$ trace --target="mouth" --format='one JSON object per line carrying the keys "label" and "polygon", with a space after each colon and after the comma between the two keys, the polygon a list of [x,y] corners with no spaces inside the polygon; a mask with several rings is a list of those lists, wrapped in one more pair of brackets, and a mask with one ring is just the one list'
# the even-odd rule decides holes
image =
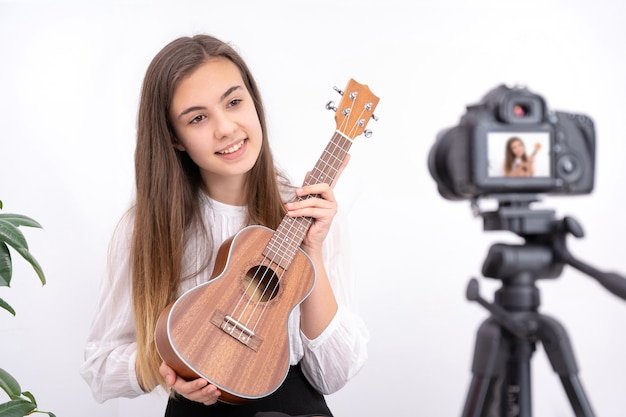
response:
{"label": "mouth", "polygon": [[232,145],[226,149],[216,152],[216,154],[222,155],[226,155],[231,154],[235,152],[241,148],[244,145],[245,139],[237,143]]}

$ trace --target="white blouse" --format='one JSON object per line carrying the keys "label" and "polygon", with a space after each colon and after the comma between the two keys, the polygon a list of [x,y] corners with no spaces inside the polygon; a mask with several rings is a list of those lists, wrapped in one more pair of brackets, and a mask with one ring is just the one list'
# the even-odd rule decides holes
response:
{"label": "white blouse", "polygon": [[[80,369],[81,375],[89,385],[95,399],[99,402],[118,397],[136,397],[145,393],[139,385],[135,370],[136,346],[136,334],[131,300],[130,251],[133,222],[132,213],[123,217],[112,238],[109,251],[107,279],[101,281],[99,298],[91,329],[84,351],[84,362]],[[324,259],[327,272],[339,306],[338,312],[323,333],[314,340],[307,339],[299,329],[299,309],[295,308],[289,317],[290,365],[300,362],[304,373],[313,386],[323,394],[330,394],[342,388],[361,368],[367,358],[367,347],[369,333],[362,319],[355,313],[354,280],[346,258],[345,235],[341,230],[341,222],[338,214],[324,243]],[[217,250],[221,243],[241,230],[245,217],[245,207],[231,206],[218,202],[203,195],[201,204],[205,221],[213,236],[213,256],[207,268],[195,277],[182,279],[180,284],[179,295],[196,286],[208,281],[212,272]],[[198,239],[191,238],[185,249],[184,262],[187,269],[182,276],[189,276],[187,272],[197,270],[205,260],[197,255],[200,249]]]}

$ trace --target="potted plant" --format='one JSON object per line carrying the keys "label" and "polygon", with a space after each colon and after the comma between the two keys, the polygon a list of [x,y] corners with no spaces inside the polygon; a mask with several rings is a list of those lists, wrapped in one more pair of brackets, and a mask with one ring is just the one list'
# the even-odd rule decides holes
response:
{"label": "potted plant", "polygon": [[[20,226],[42,228],[38,222],[26,216],[18,214],[0,213],[0,286],[10,287],[12,276],[12,261],[10,247],[15,251],[33,267],[43,285],[45,285],[46,281],[42,268],[30,252],[25,237],[19,228]],[[4,369],[0,367],[0,388],[9,396],[9,401],[0,404],[0,417],[21,417],[36,413],[43,413],[55,417],[54,413],[39,410],[34,396],[30,392],[22,390],[17,380]],[[0,308],[15,316],[16,312],[7,301],[0,298]],[[0,201],[0,210],[2,210],[2,201]]]}

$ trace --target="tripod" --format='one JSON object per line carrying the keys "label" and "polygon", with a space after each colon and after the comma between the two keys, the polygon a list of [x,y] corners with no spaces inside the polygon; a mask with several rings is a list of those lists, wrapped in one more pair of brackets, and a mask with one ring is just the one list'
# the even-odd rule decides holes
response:
{"label": "tripod", "polygon": [[530,203],[537,200],[537,196],[498,195],[499,205],[498,211],[478,213],[483,216],[485,230],[510,230],[524,238],[525,243],[521,245],[496,244],[491,247],[484,262],[482,271],[484,276],[501,280],[503,285],[496,291],[493,305],[479,295],[478,280],[471,279],[467,289],[467,299],[481,303],[492,315],[482,323],[477,333],[472,368],[473,375],[463,411],[462,417],[531,417],[531,382],[530,361],[539,341],[543,346],[553,369],[560,379],[576,417],[595,417],[578,375],[578,369],[571,343],[564,327],[555,319],[538,312],[541,297],[535,281],[544,278],[558,278],[566,263],[595,278],[606,288],[626,300],[626,279],[617,274],[602,272],[573,257],[566,248],[566,238],[569,233],[580,238],[584,235],[579,224],[571,218],[556,220],[552,210],[530,210]]}

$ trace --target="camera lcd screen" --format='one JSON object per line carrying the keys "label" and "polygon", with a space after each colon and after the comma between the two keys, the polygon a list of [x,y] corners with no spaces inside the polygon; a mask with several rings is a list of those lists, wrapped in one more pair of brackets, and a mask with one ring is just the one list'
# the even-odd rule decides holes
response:
{"label": "camera lcd screen", "polygon": [[487,162],[487,178],[531,178],[551,177],[550,144],[550,132],[510,132],[500,131],[498,132],[488,132],[486,140]]}

